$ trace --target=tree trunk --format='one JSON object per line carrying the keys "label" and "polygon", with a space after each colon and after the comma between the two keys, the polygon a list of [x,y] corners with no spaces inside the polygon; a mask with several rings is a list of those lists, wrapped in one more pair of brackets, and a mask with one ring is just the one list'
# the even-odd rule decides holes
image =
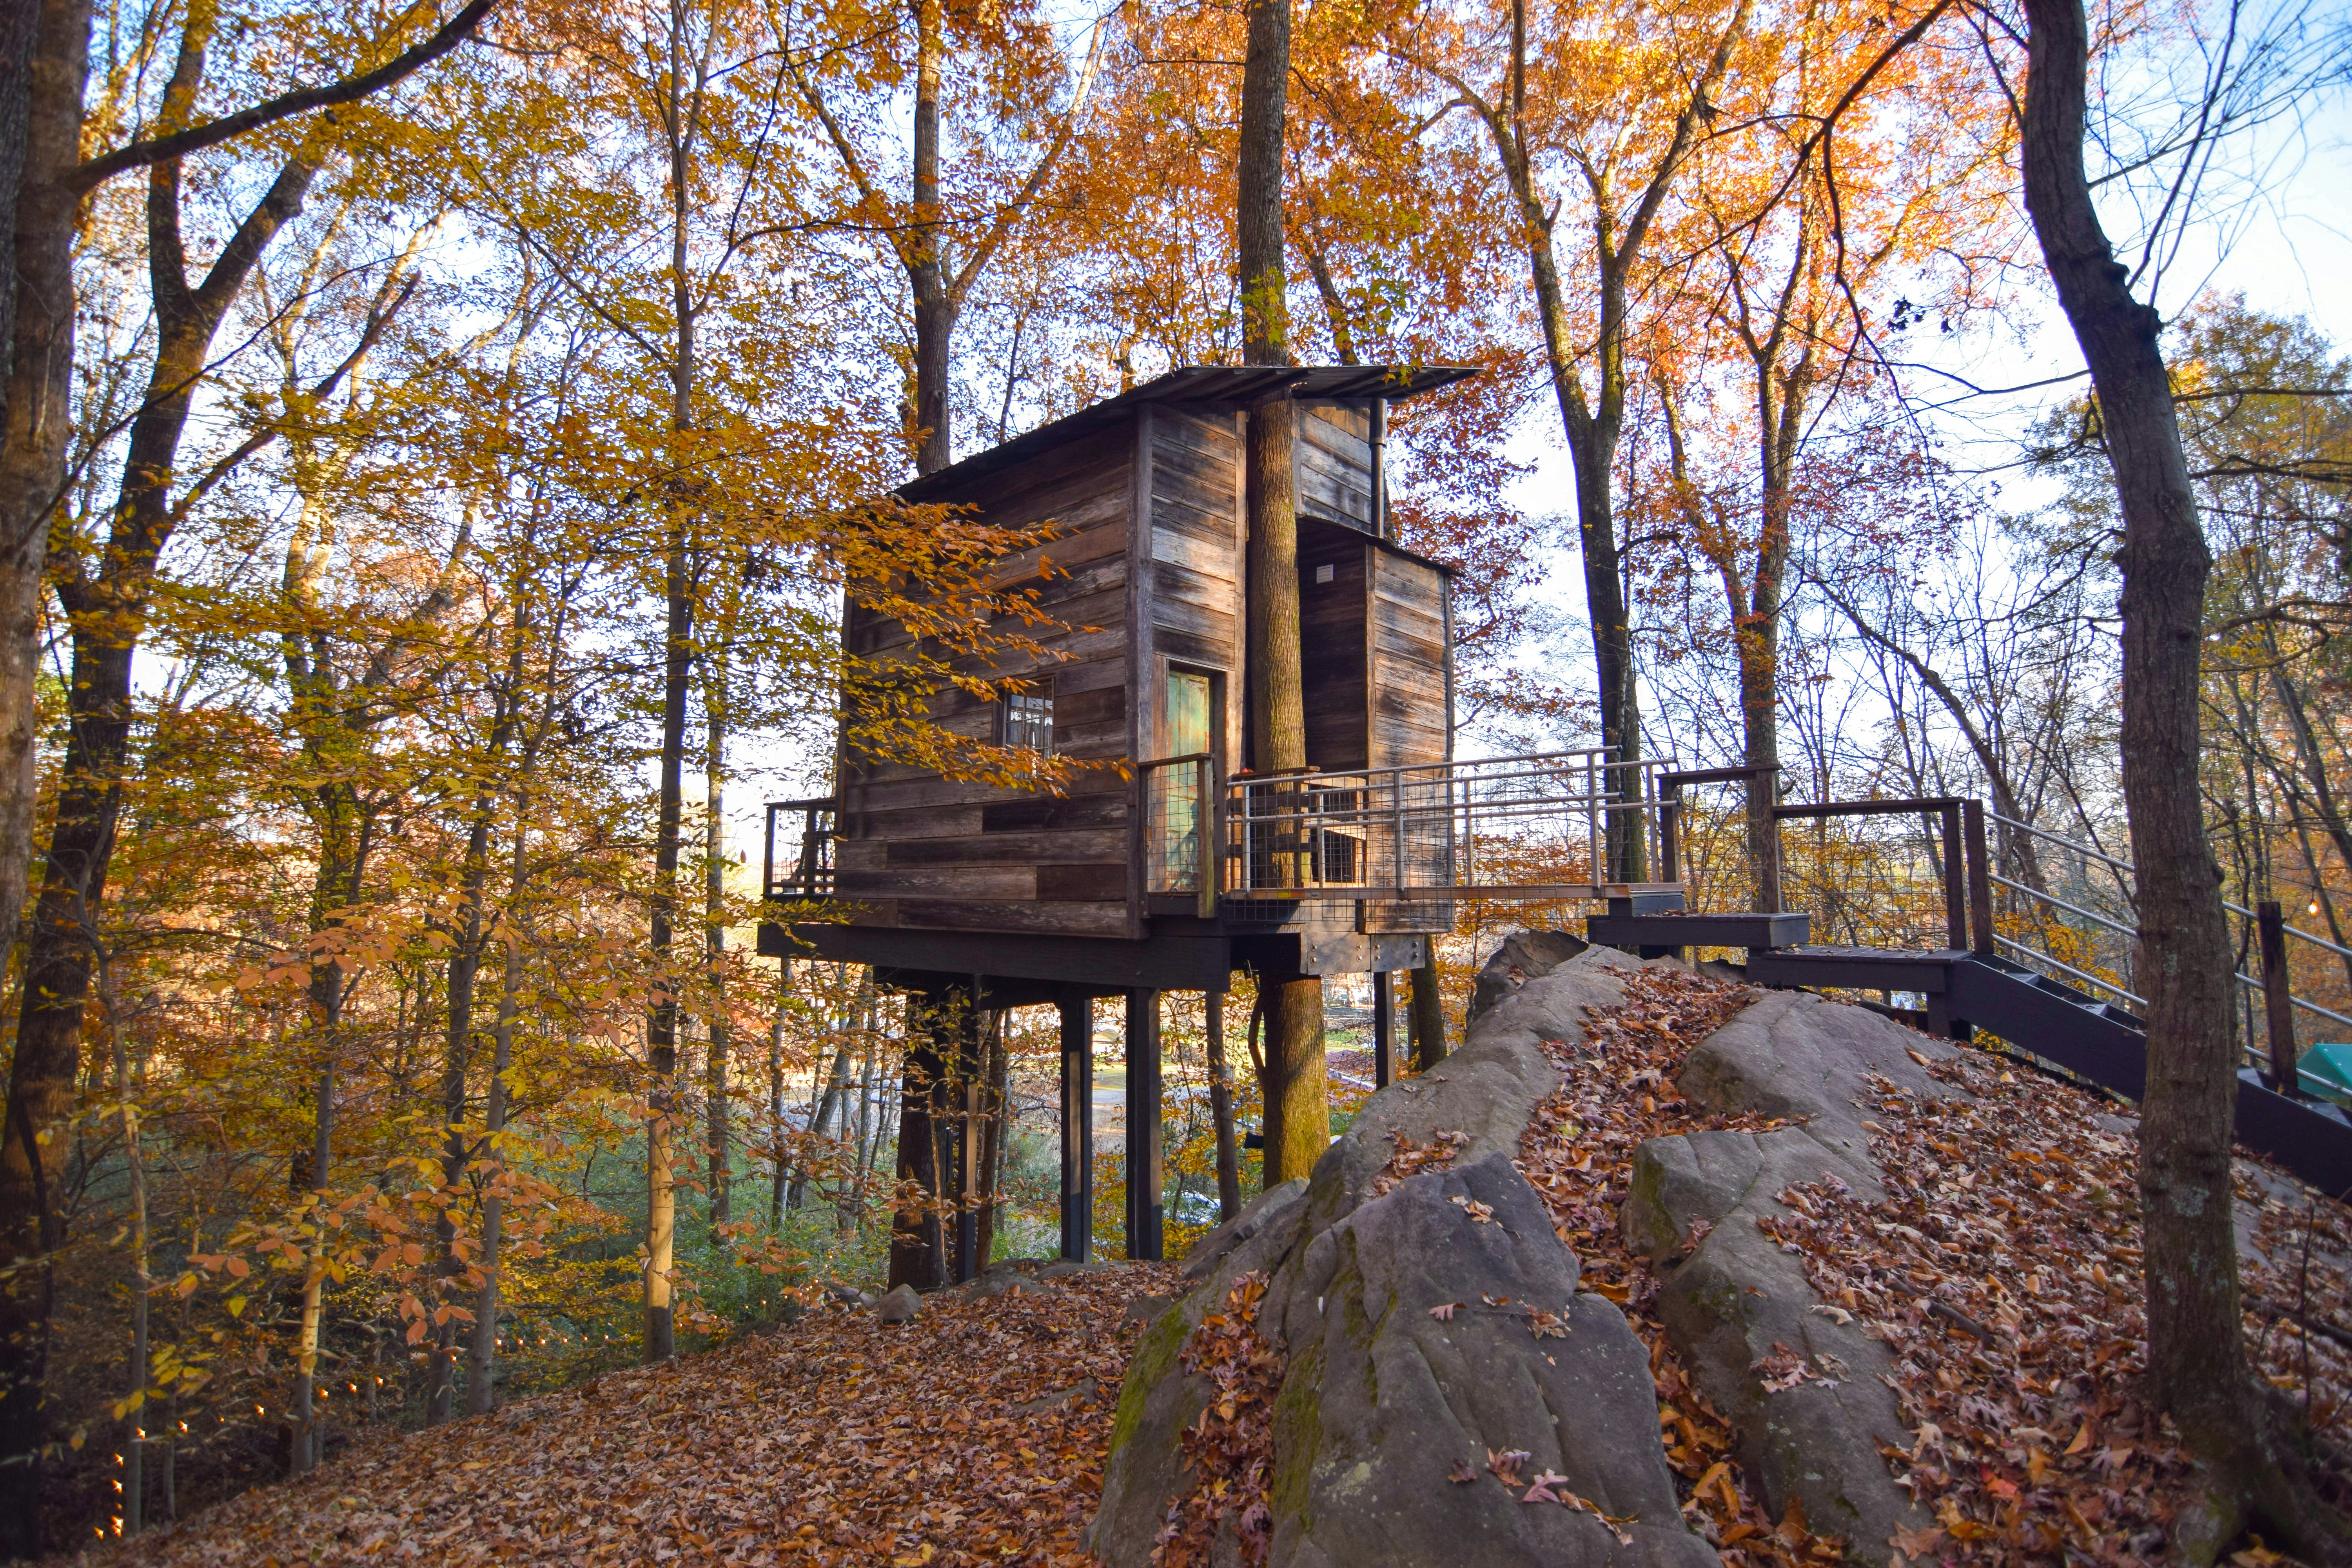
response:
{"label": "tree trunk", "polygon": [[509,1100],[506,1078],[510,1067],[523,976],[520,933],[517,928],[517,910],[529,873],[527,826],[530,808],[528,790],[518,790],[508,906],[503,917],[504,956],[493,1038],[493,1059],[486,1093],[484,1150],[495,1167],[484,1192],[480,1244],[481,1283],[477,1295],[468,1360],[467,1410],[472,1415],[488,1414],[495,1406],[496,1358],[501,1282],[500,1278],[504,1196],[500,1184],[508,1166],[499,1142],[507,1120]]}
{"label": "tree trunk", "polygon": [[[89,940],[102,897],[128,752],[131,674],[155,562],[172,530],[170,482],[193,392],[216,327],[269,241],[301,205],[322,145],[308,137],[194,289],[185,281],[175,164],[152,170],[147,211],[158,344],[146,400],[131,427],[108,551],[96,579],[60,586],[60,597],[75,618],[68,752],[37,913],[26,935],[25,979],[0,1162],[0,1227],[12,1261],[44,1257],[63,1242],[62,1162],[70,1143],[50,1134],[70,1115],[93,958]],[[32,69],[26,174],[16,208],[17,323],[0,481],[0,917],[15,913],[29,858],[38,612],[48,528],[62,490],[68,430],[74,297],[70,260],[79,201],[64,181],[77,159],[90,23],[88,5],[52,0],[44,7]],[[52,1284],[47,1265],[21,1269],[0,1300],[0,1549],[33,1550],[38,1540],[37,1452],[45,1436],[41,1407]],[[158,125],[184,122],[202,73],[204,31],[186,33]]]}
{"label": "tree trunk", "polygon": [[[708,700],[705,849],[707,941],[710,993],[707,1013],[706,1103],[708,1155],[707,1182],[709,1223],[715,1239],[724,1245],[724,1227],[730,1219],[731,1134],[729,1079],[730,1043],[725,1000],[725,848],[722,775],[725,735],[724,702],[715,697]],[[714,667],[713,686],[721,679]]]}
{"label": "tree trunk", "polygon": [[691,294],[688,232],[694,204],[685,130],[681,39],[672,32],[672,117],[669,188],[672,230],[669,270],[675,340],[671,365],[671,428],[679,437],[674,479],[665,505],[666,532],[664,561],[665,647],[654,887],[649,902],[649,943],[657,989],[647,1024],[647,1256],[645,1272],[642,1360],[648,1364],[667,1360],[675,1352],[671,1279],[674,1261],[676,1193],[673,1144],[676,1131],[679,977],[674,961],[682,831],[682,784],[688,705],[694,658],[694,591],[689,555],[689,510],[683,437],[693,428],[697,363],[696,308]]}
{"label": "tree trunk", "polygon": [[[443,1122],[441,1216],[436,1224],[441,1256],[436,1301],[443,1309],[454,1308],[467,1266],[457,1245],[460,1237],[454,1215],[473,1151],[465,1123],[473,1053],[472,1011],[483,942],[483,914],[494,799],[486,791],[476,796],[462,868],[457,921],[447,967],[441,1105]],[[425,1421],[429,1427],[452,1416],[457,1321],[452,1315],[436,1325],[428,1379]],[[503,750],[509,718],[501,712],[489,738],[492,757]]]}
{"label": "tree trunk", "polygon": [[2091,373],[2121,509],[2122,781],[2137,877],[2138,973],[2147,1002],[2147,1080],[2139,1134],[2150,1392],[2201,1460],[2221,1505],[2252,1512],[2288,1550],[2336,1563],[2347,1559],[2346,1521],[2318,1501],[2301,1458],[2266,1416],[2242,1346],[2231,1163],[2236,1079],[2230,1036],[2233,968],[2217,868],[2207,839],[2199,785],[2200,662],[2204,592],[2210,563],[2179,431],[2157,311],[2137,300],[2097,218],[2084,165],[2088,32],[2081,0],[2027,0],[2030,70],[2021,152],[2027,206],[2058,295]]}
{"label": "tree trunk", "polygon": [[873,1158],[874,1143],[878,1137],[875,1100],[878,1030],[872,969],[868,967],[861,982],[858,1016],[865,1041],[860,1069],[852,1171],[836,1208],[836,1229],[845,1236],[862,1226],[867,1172]]}
{"label": "tree trunk", "polygon": [[903,1194],[914,1202],[894,1205],[887,1279],[888,1287],[908,1284],[925,1291],[946,1282],[944,1237],[937,1205],[944,1176],[939,1158],[939,1101],[947,1090],[949,1077],[942,1037],[950,1023],[941,1016],[940,997],[926,994],[908,997],[895,1173]]}
{"label": "tree trunk", "polygon": [[[1246,456],[1249,680],[1253,725],[1251,766],[1260,775],[1297,772],[1308,764],[1305,743],[1297,549],[1296,406],[1286,393],[1260,403],[1249,413]],[[1244,361],[1255,364],[1288,364],[1283,167],[1291,33],[1289,0],[1250,0],[1238,154],[1238,259]],[[1261,1086],[1265,1103],[1265,1184],[1270,1187],[1303,1173],[1328,1142],[1328,1094],[1324,1069],[1321,982],[1315,977],[1261,975],[1269,1038]]]}
{"label": "tree trunk", "polygon": [[982,1179],[976,1228],[976,1268],[984,1268],[993,1257],[998,1203],[998,1182],[1008,1148],[1009,1060],[1003,1035],[1003,1016],[1001,1011],[992,1014],[984,1038],[985,1055],[981,1100],[982,1122],[972,1134],[982,1139],[978,1167]]}
{"label": "tree trunk", "polygon": [[1426,1071],[1437,1065],[1447,1053],[1444,1002],[1434,955],[1427,962],[1411,972],[1411,1025],[1413,1045],[1413,1064],[1416,1071]]}
{"label": "tree trunk", "polygon": [[1221,1224],[1236,1218],[1242,1207],[1233,1096],[1233,1075],[1223,1039],[1223,992],[1209,992],[1205,997],[1205,1050],[1215,1152],[1215,1168]]}
{"label": "tree trunk", "polygon": [[957,310],[950,294],[941,217],[940,183],[940,144],[945,46],[943,0],[912,0],[917,32],[917,71],[912,137],[912,236],[905,254],[914,306],[914,395],[911,421],[918,473],[929,475],[953,462],[950,384],[951,336]]}
{"label": "tree trunk", "polygon": [[771,1154],[771,1193],[769,1220],[772,1232],[780,1228],[785,1203],[787,1175],[783,1113],[784,1096],[782,1043],[792,973],[792,960],[788,957],[780,960],[778,980],[769,1032],[767,1059],[769,1137]]}

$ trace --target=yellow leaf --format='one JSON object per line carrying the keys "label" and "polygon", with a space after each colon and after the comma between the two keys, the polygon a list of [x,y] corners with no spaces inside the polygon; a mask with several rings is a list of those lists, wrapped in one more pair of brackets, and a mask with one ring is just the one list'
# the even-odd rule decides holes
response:
{"label": "yellow leaf", "polygon": [[242,1295],[230,1297],[226,1304],[227,1309],[233,1317],[240,1317],[248,1299]]}

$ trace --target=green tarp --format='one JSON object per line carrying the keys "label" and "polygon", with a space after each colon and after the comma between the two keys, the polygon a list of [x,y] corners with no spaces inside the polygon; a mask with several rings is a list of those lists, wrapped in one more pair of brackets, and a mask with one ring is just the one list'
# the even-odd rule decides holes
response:
{"label": "green tarp", "polygon": [[2307,1092],[2352,1103],[2352,1043],[2327,1043],[2315,1046],[2302,1057],[2297,1065],[2302,1088]]}

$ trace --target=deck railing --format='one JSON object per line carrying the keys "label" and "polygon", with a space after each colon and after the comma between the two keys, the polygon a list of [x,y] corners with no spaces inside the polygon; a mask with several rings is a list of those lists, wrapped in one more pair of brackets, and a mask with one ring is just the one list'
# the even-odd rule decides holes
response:
{"label": "deck railing", "polygon": [[[1670,889],[1667,881],[1612,882],[1603,870],[1613,823],[1635,820],[1648,866],[1665,861],[1656,776],[1673,759],[1618,762],[1609,749],[1593,749],[1339,772],[1309,769],[1217,779],[1213,759],[1201,753],[1148,763],[1140,770],[1145,887],[1152,894],[1192,893],[1209,911],[1211,894],[1254,902],[1324,899],[1440,903],[1456,899],[1598,900],[1620,891]],[[1531,837],[1552,852],[1544,879],[1481,858],[1507,832],[1517,847]]]}
{"label": "deck railing", "polygon": [[[838,838],[835,798],[831,796],[767,804],[761,883],[764,900],[780,902],[805,901],[831,898],[836,889],[834,847]],[[779,821],[786,822],[786,834],[796,832],[783,843],[783,858],[779,858]],[[796,826],[789,821],[795,816],[800,819]]]}

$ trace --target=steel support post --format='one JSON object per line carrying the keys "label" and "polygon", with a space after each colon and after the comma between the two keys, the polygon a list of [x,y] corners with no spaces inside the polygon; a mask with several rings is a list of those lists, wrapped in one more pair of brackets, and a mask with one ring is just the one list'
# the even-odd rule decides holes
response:
{"label": "steel support post", "polygon": [[1094,1194],[1093,1169],[1093,1001],[1090,996],[1066,994],[1059,998],[1061,1070],[1061,1257],[1068,1260],[1089,1261]]}
{"label": "steel support post", "polygon": [[1126,1133],[1127,1153],[1126,1254],[1129,1259],[1160,1260],[1163,1255],[1163,1243],[1160,992],[1138,989],[1126,992]]}

